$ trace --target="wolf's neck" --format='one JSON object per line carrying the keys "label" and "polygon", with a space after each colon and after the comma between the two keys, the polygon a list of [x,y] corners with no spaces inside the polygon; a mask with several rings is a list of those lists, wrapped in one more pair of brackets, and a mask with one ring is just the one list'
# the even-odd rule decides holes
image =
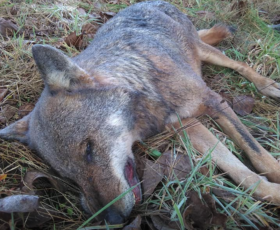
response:
{"label": "wolf's neck", "polygon": [[131,111],[134,113],[135,119],[135,124],[134,129],[136,133],[138,133],[139,136],[142,140],[159,133],[163,131],[165,128],[165,124],[166,120],[169,115],[168,108],[167,109],[165,104],[161,101],[154,98],[150,98],[143,94],[139,95],[141,96],[137,96],[137,99],[133,102],[134,104],[134,111]]}

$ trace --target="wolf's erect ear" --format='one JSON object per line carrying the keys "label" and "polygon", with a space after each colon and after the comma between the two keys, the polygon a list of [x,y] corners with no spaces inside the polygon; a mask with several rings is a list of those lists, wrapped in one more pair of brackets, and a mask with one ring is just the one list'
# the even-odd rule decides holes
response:
{"label": "wolf's erect ear", "polygon": [[2,138],[8,140],[18,140],[22,142],[27,144],[28,142],[28,134],[29,122],[31,114],[28,114],[28,115],[12,124],[1,130],[0,131],[0,138]]}
{"label": "wolf's erect ear", "polygon": [[46,85],[48,85],[50,89],[59,89],[63,88],[68,90],[72,85],[90,81],[89,77],[84,70],[79,67],[60,51],[57,49],[48,45],[37,45],[32,46],[32,53],[39,70]]}

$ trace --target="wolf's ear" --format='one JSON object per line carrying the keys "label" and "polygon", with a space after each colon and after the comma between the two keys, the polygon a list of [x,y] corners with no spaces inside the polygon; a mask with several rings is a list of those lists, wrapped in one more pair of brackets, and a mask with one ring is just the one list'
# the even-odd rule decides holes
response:
{"label": "wolf's ear", "polygon": [[32,53],[39,70],[46,85],[48,85],[49,89],[62,89],[60,88],[69,89],[73,85],[77,84],[86,83],[88,84],[91,80],[84,70],[79,67],[60,51],[57,49],[48,45],[39,45],[37,44],[32,47]]}
{"label": "wolf's ear", "polygon": [[0,138],[2,138],[8,140],[19,140],[19,141],[27,144],[28,142],[28,136],[29,122],[31,114],[31,113],[26,116],[10,125],[0,131]]}

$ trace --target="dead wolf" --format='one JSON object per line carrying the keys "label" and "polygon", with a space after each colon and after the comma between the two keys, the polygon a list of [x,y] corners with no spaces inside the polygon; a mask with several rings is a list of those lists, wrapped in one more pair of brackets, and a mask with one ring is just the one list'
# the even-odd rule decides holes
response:
{"label": "dead wolf", "polygon": [[[58,50],[47,45],[33,45],[32,50],[34,58],[45,84],[42,94],[34,109],[29,115],[0,131],[0,137],[6,139],[15,139],[27,144],[34,149],[62,176],[72,179],[80,186],[82,193],[82,204],[89,213],[93,213],[139,182],[135,169],[135,163],[131,148],[135,140],[142,140],[163,131],[166,125],[177,121],[177,116],[190,119],[202,114],[207,114],[215,118],[217,122],[230,137],[246,152],[257,171],[264,174],[270,182],[263,179],[248,169],[236,158],[205,128],[198,121],[196,126],[187,130],[194,147],[203,153],[215,146],[212,156],[213,160],[238,183],[247,188],[259,181],[259,185],[254,195],[275,203],[280,203],[280,165],[251,135],[224,100],[216,93],[207,87],[201,76],[201,62],[207,62],[234,69],[246,78],[254,83],[262,94],[276,98],[280,98],[280,85],[272,80],[261,76],[245,64],[230,59],[212,46],[228,36],[231,32],[224,26],[215,26],[208,30],[197,31],[189,19],[175,7],[168,3],[160,1],[139,3],[124,9],[99,29],[91,45],[77,56],[71,59]],[[141,202],[141,189],[139,185],[100,215],[98,219],[105,219],[112,224],[121,223],[128,217],[135,203]]]}

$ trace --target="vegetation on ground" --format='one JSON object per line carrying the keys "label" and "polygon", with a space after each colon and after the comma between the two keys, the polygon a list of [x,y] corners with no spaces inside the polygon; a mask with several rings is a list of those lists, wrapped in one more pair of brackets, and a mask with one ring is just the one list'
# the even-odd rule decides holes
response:
{"label": "vegetation on ground", "polygon": [[[0,141],[0,198],[22,194],[36,195],[40,197],[40,206],[36,211],[28,213],[0,213],[0,229],[29,229],[33,228],[50,229],[99,229],[122,228],[127,224],[126,229],[140,229],[140,222],[143,229],[280,229],[279,207],[257,199],[252,196],[254,189],[246,190],[236,184],[223,172],[219,170],[211,160],[211,150],[207,153],[200,153],[193,149],[185,131],[178,132],[171,130],[134,145],[134,151],[137,156],[139,174],[144,181],[145,200],[140,206],[136,207],[127,223],[113,227],[105,223],[96,223],[93,218],[84,212],[80,204],[79,189],[69,181],[59,178],[48,165],[27,147],[17,142]],[[44,87],[31,53],[32,44],[49,44],[64,51],[68,56],[73,57],[86,48],[98,28],[122,9],[137,2],[133,0],[104,0],[100,1],[90,0],[75,1],[71,0],[0,0],[0,129],[29,113],[33,108]],[[256,0],[245,1],[239,0],[168,0],[190,17],[197,29],[209,28],[218,23],[229,25],[236,30],[232,37],[225,40],[217,47],[230,57],[246,63],[263,76],[268,77],[280,82],[280,33],[267,26],[280,23],[280,7],[279,0],[260,1]],[[279,105],[276,100],[262,96],[253,84],[231,70],[211,65],[203,65],[203,76],[209,87],[222,95],[240,116],[241,121],[245,124],[259,143],[278,160],[280,155],[280,147],[279,143],[280,129]],[[250,164],[243,153],[222,131],[209,117],[202,116],[198,118],[243,162],[251,168]]]}

